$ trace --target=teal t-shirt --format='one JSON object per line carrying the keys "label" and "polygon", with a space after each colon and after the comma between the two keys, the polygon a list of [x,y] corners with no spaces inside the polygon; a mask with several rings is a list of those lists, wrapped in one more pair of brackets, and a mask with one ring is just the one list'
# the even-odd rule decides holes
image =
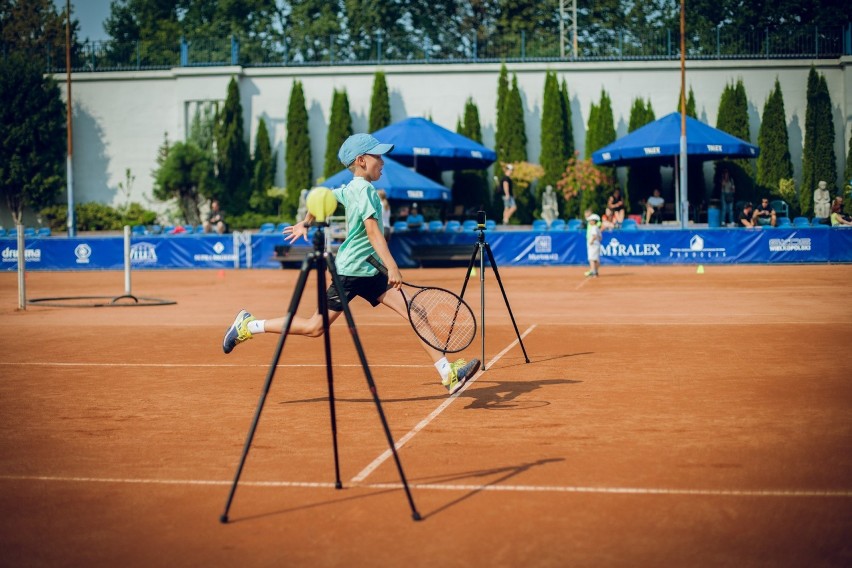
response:
{"label": "teal t-shirt", "polygon": [[363,178],[355,177],[350,183],[342,188],[333,190],[336,199],[344,205],[348,231],[347,237],[338,249],[335,261],[338,274],[349,276],[371,276],[376,274],[377,270],[365,262],[366,257],[376,253],[368,239],[364,223],[366,219],[374,218],[378,223],[380,234],[383,234],[382,209],[381,201],[375,188]]}

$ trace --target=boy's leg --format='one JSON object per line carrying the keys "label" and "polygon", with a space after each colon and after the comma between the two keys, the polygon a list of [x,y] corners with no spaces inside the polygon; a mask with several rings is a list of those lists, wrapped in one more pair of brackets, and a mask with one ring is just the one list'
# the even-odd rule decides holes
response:
{"label": "boy's leg", "polygon": [[[223,350],[225,354],[230,353],[238,344],[253,338],[255,333],[282,333],[286,317],[282,317],[266,320],[258,320],[245,310],[241,310],[232,325],[226,332],[223,342]],[[320,337],[323,333],[322,315],[316,311],[310,318],[306,318],[294,315],[290,328],[290,335],[303,335],[311,337]],[[342,312],[328,310],[329,325],[338,318]]]}

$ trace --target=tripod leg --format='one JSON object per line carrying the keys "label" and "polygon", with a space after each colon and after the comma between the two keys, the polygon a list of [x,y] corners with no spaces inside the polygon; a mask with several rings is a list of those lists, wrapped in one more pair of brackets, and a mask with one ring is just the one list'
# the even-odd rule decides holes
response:
{"label": "tripod leg", "polygon": [[[412,513],[413,520],[418,521],[422,518],[416,508],[399,458],[389,426],[382,408],[375,384],[373,380],[365,354],[362,347],[352,315],[345,295],[340,295],[345,317],[366,378],[367,383],[377,409],[388,443],[396,464]],[[334,262],[333,256],[328,254],[328,268],[336,288],[342,290]]]}
{"label": "tripod leg", "polygon": [[229,510],[255,433],[262,410],[274,377],[275,371],[295,314],[299,305],[309,273],[311,264],[316,257],[312,254],[306,256],[302,264],[301,270],[288,311],[285,317],[285,323],[281,334],[279,338],[272,362],[268,370],[266,378],[255,413],[254,417],[247,436],[240,461],[226,503],[224,511],[220,518],[220,523],[227,523]]}
{"label": "tripod leg", "polygon": [[524,355],[526,363],[530,362],[518,329],[506,294],[498,271],[496,262],[495,261],[489,244],[485,241],[484,247],[498,283],[505,303],[508,311],[515,331]]}
{"label": "tripod leg", "polygon": [[340,477],[339,458],[336,421],[336,417],[331,350],[329,327],[328,304],[325,275],[326,271],[326,261],[324,256],[320,255],[317,260],[318,305],[319,311],[322,316],[324,333],[323,334],[326,359],[327,382],[328,386],[331,426],[333,445],[335,476],[335,489],[341,489],[342,485]]}
{"label": "tripod leg", "polygon": [[467,269],[466,274],[461,291],[458,295],[463,298],[466,290],[471,273],[473,269],[476,258],[479,251],[479,247],[478,243],[474,247],[469,264]]}

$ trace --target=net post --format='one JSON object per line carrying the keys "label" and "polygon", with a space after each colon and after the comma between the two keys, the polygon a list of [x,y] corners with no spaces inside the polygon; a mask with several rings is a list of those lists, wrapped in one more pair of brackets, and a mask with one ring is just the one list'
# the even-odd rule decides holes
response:
{"label": "net post", "polygon": [[131,247],[131,229],[129,225],[124,225],[124,253],[123,257],[124,263],[124,273],[125,295],[131,295],[131,276],[130,272],[131,264],[131,257],[130,253]]}
{"label": "net post", "polygon": [[24,226],[19,223],[16,226],[17,249],[18,287],[18,310],[26,310],[26,294],[25,271],[25,250],[26,252],[25,241]]}

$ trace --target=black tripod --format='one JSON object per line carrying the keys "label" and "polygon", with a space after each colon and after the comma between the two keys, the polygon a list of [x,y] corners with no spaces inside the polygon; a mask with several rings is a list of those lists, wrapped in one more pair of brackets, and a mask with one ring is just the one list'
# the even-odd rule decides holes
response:
{"label": "black tripod", "polygon": [[480,317],[482,356],[482,371],[486,370],[485,345],[485,265],[484,261],[486,252],[498,283],[526,362],[530,362],[518,329],[493,256],[490,246],[485,240],[485,211],[479,211],[477,217],[477,224],[478,238],[473,251],[460,295],[463,299],[475,261],[478,255],[480,262],[480,298],[481,312]]}
{"label": "black tripod", "polygon": [[[270,388],[285,342],[301,299],[311,267],[315,265],[317,272],[318,308],[323,320],[325,354],[333,445],[335,473],[335,488],[342,489],[339,468],[335,405],[329,327],[328,304],[326,292],[326,268],[329,272],[337,290],[342,290],[332,254],[325,251],[325,228],[327,224],[323,224],[321,229],[316,231],[313,241],[314,250],[305,257],[277,346],[244,447],[239,465],[220,521],[227,524],[229,510],[256,430],[260,415]],[[340,295],[345,317],[364,371],[368,387],[371,392],[401,479],[415,521],[421,520],[421,516],[416,509],[377,392],[355,325],[345,293]]]}

